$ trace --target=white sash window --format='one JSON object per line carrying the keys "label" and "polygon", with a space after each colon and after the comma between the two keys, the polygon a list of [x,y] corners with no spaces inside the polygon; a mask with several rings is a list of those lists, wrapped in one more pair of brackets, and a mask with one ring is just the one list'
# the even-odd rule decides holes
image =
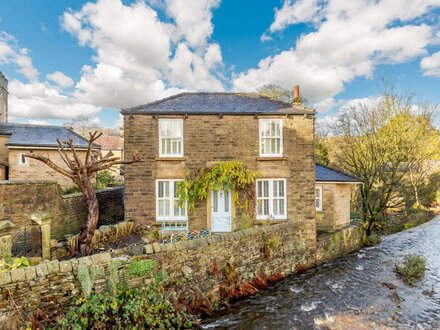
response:
{"label": "white sash window", "polygon": [[256,184],[257,200],[257,219],[261,220],[270,219],[279,219],[277,220],[287,219],[287,210],[286,187],[286,179],[263,179],[261,180],[257,180]]}
{"label": "white sash window", "polygon": [[315,201],[316,211],[322,211],[323,202],[322,199],[322,186],[317,186],[319,187],[315,187]]}
{"label": "white sash window", "polygon": [[188,220],[187,211],[187,206],[186,203],[183,207],[179,206],[179,198],[177,192],[177,186],[178,182],[183,180],[156,180],[156,220],[160,221],[173,220]]}
{"label": "white sash window", "polygon": [[283,119],[260,119],[259,122],[260,149],[260,157],[279,157],[283,155]]}
{"label": "white sash window", "polygon": [[183,119],[159,119],[159,157],[183,157]]}

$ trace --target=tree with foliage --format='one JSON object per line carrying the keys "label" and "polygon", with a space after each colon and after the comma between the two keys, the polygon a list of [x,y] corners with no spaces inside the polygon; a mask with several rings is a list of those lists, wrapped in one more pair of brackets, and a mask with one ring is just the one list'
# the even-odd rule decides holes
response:
{"label": "tree with foliage", "polygon": [[65,166],[61,166],[57,164],[48,157],[38,153],[27,153],[25,156],[42,162],[57,172],[71,179],[78,187],[83,194],[87,207],[87,220],[80,234],[79,243],[79,250],[82,255],[86,255],[90,253],[90,246],[99,218],[99,209],[98,200],[92,182],[97,172],[110,169],[114,166],[120,164],[131,164],[140,161],[137,157],[130,161],[121,161],[119,157],[114,156],[111,151],[103,156],[95,142],[102,134],[96,131],[89,134],[88,146],[85,153],[85,157],[81,157],[72,140],[70,139],[64,142],[57,140],[58,144],[58,152]]}
{"label": "tree with foliage", "polygon": [[402,202],[402,198],[395,198],[397,189],[411,169],[419,165],[423,157],[419,157],[419,153],[432,129],[433,109],[428,106],[418,106],[415,112],[414,96],[409,94],[398,94],[391,88],[383,91],[379,100],[375,105],[369,106],[364,104],[344,110],[339,115],[333,128],[334,132],[332,156],[337,166],[343,170],[354,175],[363,181],[360,190],[361,216],[366,225],[367,236],[371,233],[377,223],[386,217],[386,211],[391,208],[399,206]]}

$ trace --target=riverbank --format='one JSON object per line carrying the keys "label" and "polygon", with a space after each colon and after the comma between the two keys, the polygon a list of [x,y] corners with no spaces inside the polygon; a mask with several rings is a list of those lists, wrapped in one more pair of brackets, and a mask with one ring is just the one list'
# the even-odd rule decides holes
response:
{"label": "riverbank", "polygon": [[383,223],[382,223],[378,232],[381,236],[389,235],[409,229],[420,225],[431,220],[436,216],[440,214],[440,210],[436,209],[421,211],[420,212],[407,214],[401,213],[397,213],[391,214],[387,220]]}
{"label": "riverbank", "polygon": [[[208,329],[251,329],[269,327],[279,329],[345,329],[349,323],[360,329],[374,328],[387,329],[429,329],[440,328],[440,288],[440,216],[432,220],[413,228],[398,233],[383,237],[382,242],[375,246],[366,248],[309,270],[301,274],[290,276],[267,290],[256,295],[232,304],[229,309],[218,313],[203,322],[202,327]],[[414,287],[407,286],[395,273],[395,264],[411,253],[426,256],[428,269],[423,280]],[[431,293],[426,295],[428,289]]]}

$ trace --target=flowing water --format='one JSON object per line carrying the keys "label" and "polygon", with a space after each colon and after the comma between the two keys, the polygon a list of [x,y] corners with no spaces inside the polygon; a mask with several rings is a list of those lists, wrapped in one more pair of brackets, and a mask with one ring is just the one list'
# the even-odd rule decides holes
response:
{"label": "flowing water", "polygon": [[[301,274],[288,277],[271,288],[231,305],[227,310],[222,311],[203,322],[202,327],[208,329],[372,329],[440,329],[440,216],[429,222],[415,228],[383,238],[382,243],[376,246],[364,249]],[[397,277],[394,271],[396,262],[400,262],[409,252],[423,255],[427,261],[427,270],[424,279],[414,287],[407,286]]]}

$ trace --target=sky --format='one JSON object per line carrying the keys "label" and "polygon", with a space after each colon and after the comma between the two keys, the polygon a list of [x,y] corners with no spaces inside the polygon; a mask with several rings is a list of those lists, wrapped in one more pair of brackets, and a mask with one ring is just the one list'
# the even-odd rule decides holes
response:
{"label": "sky", "polygon": [[264,84],[276,84],[288,89],[299,83],[302,95],[316,111],[318,119],[325,120],[334,116],[344,107],[376,99],[383,79],[392,80],[398,89],[414,91],[418,100],[440,104],[440,0],[201,0],[149,0],[143,1],[113,0],[84,1],[48,0],[0,0],[0,69],[9,80],[9,103],[10,121],[27,123],[60,125],[83,115],[102,127],[118,127],[121,122],[119,109],[143,104],[184,91],[239,92],[254,92]]}

